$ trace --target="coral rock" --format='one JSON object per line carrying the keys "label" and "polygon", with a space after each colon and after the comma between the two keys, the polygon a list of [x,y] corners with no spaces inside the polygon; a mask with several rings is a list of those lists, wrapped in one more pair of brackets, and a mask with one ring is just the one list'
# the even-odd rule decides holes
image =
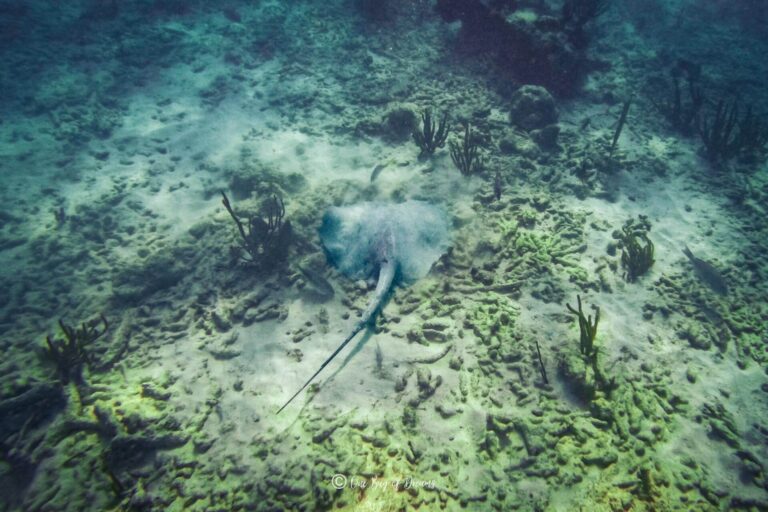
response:
{"label": "coral rock", "polygon": [[510,112],[510,119],[513,124],[522,129],[528,131],[544,128],[557,122],[557,112],[554,99],[550,93],[544,87],[532,85],[527,85],[520,88],[512,97]]}

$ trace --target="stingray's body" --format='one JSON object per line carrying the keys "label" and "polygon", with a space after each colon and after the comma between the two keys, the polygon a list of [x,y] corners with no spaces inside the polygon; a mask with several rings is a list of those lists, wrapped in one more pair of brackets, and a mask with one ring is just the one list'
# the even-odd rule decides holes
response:
{"label": "stingray's body", "polygon": [[333,208],[326,214],[320,231],[320,235],[330,260],[349,276],[358,278],[378,274],[377,284],[373,296],[357,323],[341,344],[295,394],[278,410],[278,414],[297,397],[354,337],[371,323],[382,306],[395,280],[399,278],[406,282],[424,276],[448,246],[448,227],[441,209],[416,200],[397,205],[370,203],[341,208]]}
{"label": "stingray's body", "polygon": [[389,228],[378,242],[374,250],[376,265],[379,269],[377,284],[374,294],[362,316],[351,333],[350,338],[354,336],[369,324],[383,304],[385,298],[395,280],[398,265],[395,256],[395,242],[393,233]]}

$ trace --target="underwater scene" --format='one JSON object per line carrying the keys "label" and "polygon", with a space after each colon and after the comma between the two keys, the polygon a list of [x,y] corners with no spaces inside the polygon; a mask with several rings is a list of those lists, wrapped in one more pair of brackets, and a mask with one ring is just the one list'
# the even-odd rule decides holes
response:
{"label": "underwater scene", "polygon": [[760,0],[0,0],[0,511],[768,511],[768,3]]}

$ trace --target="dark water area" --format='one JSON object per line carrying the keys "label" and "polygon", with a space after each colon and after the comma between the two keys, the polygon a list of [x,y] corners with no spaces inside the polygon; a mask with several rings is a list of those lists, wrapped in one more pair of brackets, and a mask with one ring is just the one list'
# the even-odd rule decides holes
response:
{"label": "dark water area", "polygon": [[0,440],[0,509],[11,511],[158,510],[431,510],[610,511],[768,510],[768,91],[768,4],[755,0],[418,0],[244,1],[148,0],[0,1]]}

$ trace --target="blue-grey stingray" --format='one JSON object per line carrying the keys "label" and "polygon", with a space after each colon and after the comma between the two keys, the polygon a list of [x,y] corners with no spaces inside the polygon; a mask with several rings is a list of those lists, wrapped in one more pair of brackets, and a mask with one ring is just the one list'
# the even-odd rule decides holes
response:
{"label": "blue-grey stingray", "polygon": [[364,279],[377,276],[378,280],[373,296],[357,323],[341,344],[295,394],[278,410],[278,414],[299,395],[354,337],[372,322],[395,282],[410,283],[426,275],[432,266],[449,247],[449,225],[444,211],[440,208],[421,201],[409,201],[398,204],[368,202],[344,207],[333,207],[326,212],[319,233],[329,259],[343,274],[355,279]]}

